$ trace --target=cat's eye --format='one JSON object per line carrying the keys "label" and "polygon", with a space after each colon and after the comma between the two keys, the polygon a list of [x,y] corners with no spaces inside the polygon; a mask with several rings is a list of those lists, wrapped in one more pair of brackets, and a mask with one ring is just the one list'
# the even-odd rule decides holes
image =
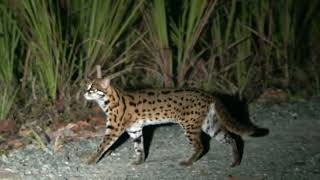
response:
{"label": "cat's eye", "polygon": [[96,94],[100,96],[104,96],[104,92],[100,91],[98,91],[97,89]]}

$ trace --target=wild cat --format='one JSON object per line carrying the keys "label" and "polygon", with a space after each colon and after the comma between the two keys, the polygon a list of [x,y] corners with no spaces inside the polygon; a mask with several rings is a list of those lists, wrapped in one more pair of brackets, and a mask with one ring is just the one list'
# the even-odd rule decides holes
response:
{"label": "wild cat", "polygon": [[[218,97],[199,90],[175,89],[154,89],[131,92],[125,92],[118,89],[111,85],[110,78],[96,79],[89,83],[84,97],[88,100],[95,101],[106,114],[106,131],[102,141],[95,152],[89,157],[88,164],[96,163],[106,151],[107,152],[114,142],[126,131],[133,140],[137,159],[132,163],[139,164],[145,161],[145,155],[142,130],[144,126],[151,125],[169,123],[178,123],[184,130],[186,136],[193,148],[192,155],[186,160],[179,163],[186,166],[190,165],[199,158],[203,151],[203,146],[200,136],[202,131],[221,143],[231,145],[233,157],[232,167],[240,164],[242,156],[242,150],[239,146],[239,141],[242,141],[241,136],[246,135],[254,135],[262,131],[266,131],[266,129],[259,128],[252,124],[243,124],[237,121],[232,117]],[[239,135],[240,139],[233,137],[231,133]]]}

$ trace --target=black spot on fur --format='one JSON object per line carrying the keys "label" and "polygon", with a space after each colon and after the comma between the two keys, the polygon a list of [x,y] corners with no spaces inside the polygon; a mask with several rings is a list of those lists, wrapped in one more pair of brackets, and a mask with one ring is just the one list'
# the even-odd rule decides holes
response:
{"label": "black spot on fur", "polygon": [[133,100],[134,100],[134,97],[131,95],[126,95]]}
{"label": "black spot on fur", "polygon": [[214,132],[213,137],[217,136],[218,134],[219,132],[220,134],[221,129],[219,128],[220,129],[216,129],[218,130]]}
{"label": "black spot on fur", "polygon": [[104,103],[106,104],[104,105],[107,105],[111,102],[108,100],[107,99]]}
{"label": "black spot on fur", "polygon": [[141,142],[141,138],[140,137],[133,140],[133,141],[140,144]]}
{"label": "black spot on fur", "polygon": [[163,94],[168,94],[172,91],[164,91],[160,92]]}
{"label": "black spot on fur", "polygon": [[111,125],[109,125],[105,128],[109,129],[113,129],[115,128]]}

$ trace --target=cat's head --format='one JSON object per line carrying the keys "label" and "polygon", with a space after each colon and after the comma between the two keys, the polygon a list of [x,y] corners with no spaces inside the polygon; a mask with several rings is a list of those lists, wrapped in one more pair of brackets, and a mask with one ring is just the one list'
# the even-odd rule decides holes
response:
{"label": "cat's head", "polygon": [[107,91],[107,90],[110,86],[110,80],[109,78],[105,78],[103,79],[96,79],[89,82],[87,86],[87,89],[84,95],[85,99],[90,100],[101,101],[99,100],[103,101],[106,95]]}

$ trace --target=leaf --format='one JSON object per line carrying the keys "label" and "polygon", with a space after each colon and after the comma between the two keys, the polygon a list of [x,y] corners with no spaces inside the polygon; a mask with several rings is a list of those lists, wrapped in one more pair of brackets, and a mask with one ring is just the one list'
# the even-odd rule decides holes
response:
{"label": "leaf", "polygon": [[18,134],[23,137],[30,137],[32,134],[31,130],[28,129],[24,126],[22,126],[19,130]]}
{"label": "leaf", "polygon": [[58,152],[63,146],[63,142],[64,142],[60,137],[62,136],[58,135],[55,139],[54,141],[53,150],[54,153]]}
{"label": "leaf", "polygon": [[25,145],[23,141],[22,143],[22,141],[17,139],[12,139],[14,140],[10,140],[6,143],[10,146],[12,146],[12,148],[17,148],[21,147]]}
{"label": "leaf", "polygon": [[280,89],[267,89],[261,94],[257,101],[261,103],[268,103],[266,104],[273,103],[271,104],[278,103],[284,103],[288,101],[288,94],[284,91]]}
{"label": "leaf", "polygon": [[15,121],[12,120],[12,119],[8,119],[6,120],[0,121],[0,133],[3,133],[12,131],[16,128],[16,124]]}

